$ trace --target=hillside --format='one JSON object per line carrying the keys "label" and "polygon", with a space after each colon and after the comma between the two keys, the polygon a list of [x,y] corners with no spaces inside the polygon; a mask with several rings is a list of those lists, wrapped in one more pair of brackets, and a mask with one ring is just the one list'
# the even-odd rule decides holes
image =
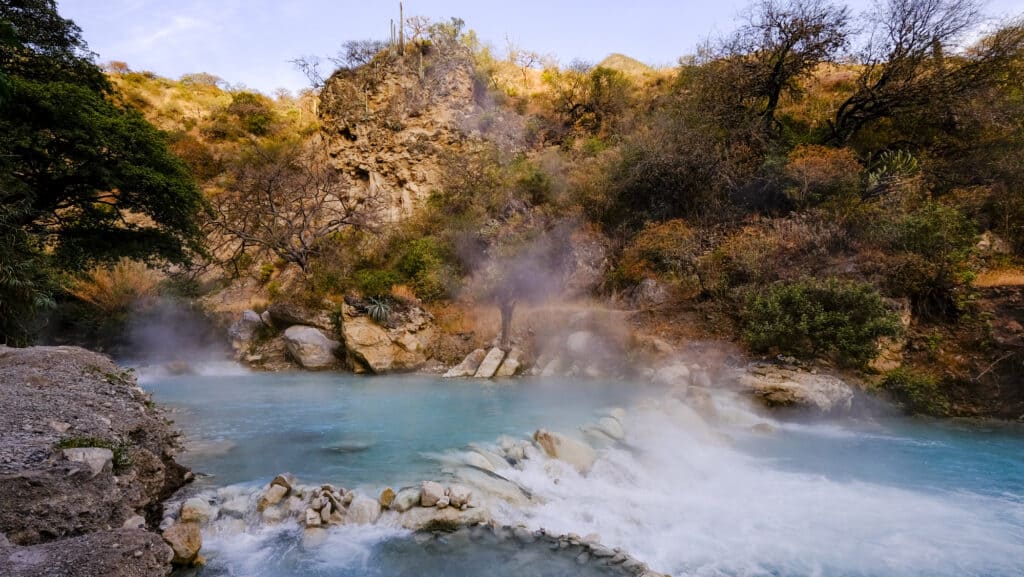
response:
{"label": "hillside", "polygon": [[[278,303],[301,305],[325,316],[376,309],[379,315],[423,306],[441,329],[422,353],[425,360],[449,364],[496,337],[500,303],[517,302],[526,309],[587,298],[607,307],[627,309],[634,330],[679,344],[709,338],[734,342],[751,354],[840,369],[916,413],[1016,416],[1022,411],[1020,321],[1015,315],[1024,239],[1023,175],[1016,160],[1024,140],[1020,93],[1022,28],[1010,24],[962,55],[932,62],[925,52],[912,63],[880,59],[872,66],[832,63],[826,52],[795,60],[789,77],[760,81],[786,44],[740,53],[744,39],[671,71],[656,71],[624,55],[613,54],[596,66],[560,66],[519,48],[499,59],[453,22],[438,24],[404,49],[384,43],[330,75],[319,90],[271,98],[199,73],[173,81],[113,64],[107,72],[121,99],[169,134],[171,149],[186,161],[213,208],[202,224],[208,251],[189,268],[176,270],[209,313],[226,319]],[[512,324],[513,338],[540,355],[537,330],[526,312]],[[872,72],[880,66],[901,78],[892,84]]]}

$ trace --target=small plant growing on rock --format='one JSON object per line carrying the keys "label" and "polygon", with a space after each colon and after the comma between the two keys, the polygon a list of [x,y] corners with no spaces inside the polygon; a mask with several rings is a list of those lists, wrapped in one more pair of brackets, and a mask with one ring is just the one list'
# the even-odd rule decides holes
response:
{"label": "small plant growing on rock", "polygon": [[392,311],[391,305],[384,300],[372,297],[369,299],[370,303],[366,307],[367,313],[374,322],[381,325],[385,324],[390,318]]}

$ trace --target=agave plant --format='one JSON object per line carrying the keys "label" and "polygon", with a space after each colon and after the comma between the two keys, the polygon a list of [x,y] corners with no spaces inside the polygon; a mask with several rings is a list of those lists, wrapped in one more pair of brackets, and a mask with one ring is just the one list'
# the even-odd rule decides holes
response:
{"label": "agave plant", "polygon": [[909,152],[902,150],[894,150],[881,153],[875,163],[875,167],[868,175],[867,187],[869,191],[873,191],[896,180],[911,176],[917,172],[919,167],[917,159]]}
{"label": "agave plant", "polygon": [[370,297],[370,304],[366,306],[366,310],[371,319],[378,324],[384,324],[389,320],[392,310],[391,306],[386,300]]}

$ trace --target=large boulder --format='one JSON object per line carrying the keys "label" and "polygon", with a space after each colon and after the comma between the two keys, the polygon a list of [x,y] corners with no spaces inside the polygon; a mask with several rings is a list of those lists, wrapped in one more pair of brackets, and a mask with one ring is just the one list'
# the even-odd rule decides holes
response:
{"label": "large boulder", "polygon": [[597,459],[597,453],[593,448],[584,443],[557,433],[547,431],[540,429],[535,432],[534,439],[549,457],[563,461],[571,465],[581,474],[587,474]]}
{"label": "large boulder", "polygon": [[763,364],[752,366],[739,377],[739,382],[748,392],[768,406],[774,408],[799,408],[827,414],[839,414],[847,412],[851,409],[854,395],[853,389],[846,382],[832,375],[815,373],[792,368]]}
{"label": "large boulder", "polygon": [[176,523],[163,532],[163,538],[171,547],[173,552],[172,564],[187,566],[196,563],[202,544],[202,538],[200,529],[197,523],[185,522],[187,523]]}
{"label": "large boulder", "polygon": [[295,325],[288,328],[283,335],[284,342],[290,355],[304,368],[312,370],[328,369],[334,367],[338,360],[336,354],[341,344],[330,339],[319,329],[309,326]]}
{"label": "large boulder", "polygon": [[361,313],[353,306],[347,304],[343,306],[342,325],[342,334],[347,358],[352,369],[358,372],[387,373],[415,370],[427,361],[427,348],[433,337],[432,317],[422,309],[412,306],[400,314],[394,314],[387,327],[382,326],[366,315]]}

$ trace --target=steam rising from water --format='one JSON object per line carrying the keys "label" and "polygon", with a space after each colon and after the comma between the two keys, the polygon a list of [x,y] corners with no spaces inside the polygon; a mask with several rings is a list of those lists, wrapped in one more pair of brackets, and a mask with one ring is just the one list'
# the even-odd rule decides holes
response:
{"label": "steam rising from water", "polygon": [[628,448],[610,448],[586,478],[559,463],[528,461],[525,469],[508,474],[547,502],[533,509],[504,509],[505,520],[559,532],[597,533],[605,545],[622,547],[657,570],[686,575],[861,575],[884,576],[917,575],[1016,575],[1024,571],[1024,503],[960,492],[927,493],[860,481],[839,482],[824,475],[780,470],[776,462],[739,452],[684,405],[673,400],[658,408],[647,408],[629,420]]}

